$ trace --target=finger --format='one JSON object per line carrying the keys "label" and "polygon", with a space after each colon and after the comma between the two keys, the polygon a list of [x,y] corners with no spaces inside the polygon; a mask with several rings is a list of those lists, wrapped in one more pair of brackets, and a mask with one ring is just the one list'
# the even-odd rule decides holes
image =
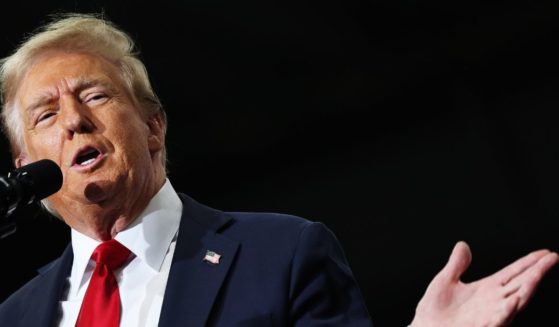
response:
{"label": "finger", "polygon": [[524,308],[535,292],[541,281],[550,269],[559,262],[559,256],[555,253],[549,253],[543,257],[534,265],[528,269],[521,275],[514,279],[511,286],[513,287],[518,283],[518,291],[516,291],[515,296],[519,297],[519,309]]}
{"label": "finger", "polygon": [[548,249],[541,250],[535,251],[521,258],[497,272],[493,276],[498,280],[501,285],[505,285],[508,283],[514,278],[526,270],[534,265],[543,257],[547,254],[550,253]]}
{"label": "finger", "polygon": [[519,290],[521,286],[520,283],[509,283],[503,287],[501,293],[504,299],[514,294]]}
{"label": "finger", "polygon": [[466,242],[461,241],[456,243],[451,254],[447,263],[438,275],[449,279],[452,281],[458,281],[462,275],[467,269],[471,263],[472,257],[470,249]]}
{"label": "finger", "polygon": [[519,295],[515,293],[522,289],[522,292],[526,293],[528,291],[536,287],[539,282],[543,277],[548,270],[555,264],[557,256],[555,253],[549,253],[536,262],[535,264],[518,275],[502,288],[502,293],[504,297],[508,297],[514,294],[517,296]]}

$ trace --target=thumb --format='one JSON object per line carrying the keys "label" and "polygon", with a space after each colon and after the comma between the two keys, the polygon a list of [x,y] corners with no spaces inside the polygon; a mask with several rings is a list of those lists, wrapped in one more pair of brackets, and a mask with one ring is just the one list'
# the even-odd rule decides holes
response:
{"label": "thumb", "polygon": [[461,241],[456,243],[447,263],[444,268],[440,271],[439,275],[452,281],[459,281],[462,274],[466,271],[470,264],[472,259],[472,255],[469,246],[463,241]]}

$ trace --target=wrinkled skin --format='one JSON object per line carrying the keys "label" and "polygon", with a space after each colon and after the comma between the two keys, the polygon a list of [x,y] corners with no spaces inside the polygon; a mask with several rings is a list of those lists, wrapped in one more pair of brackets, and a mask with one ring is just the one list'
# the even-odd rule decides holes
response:
{"label": "wrinkled skin", "polygon": [[[24,146],[15,163],[18,167],[40,159],[51,159],[61,167],[64,180],[61,190],[49,198],[50,203],[70,227],[97,240],[109,240],[129,225],[145,207],[165,181],[165,173],[160,157],[164,144],[164,129],[160,115],[146,116],[138,109],[139,104],[123,80],[116,65],[99,56],[76,52],[50,51],[37,58],[26,72],[16,92],[15,100],[24,124]],[[88,149],[95,149],[99,153],[89,165],[80,165],[75,160]]]}

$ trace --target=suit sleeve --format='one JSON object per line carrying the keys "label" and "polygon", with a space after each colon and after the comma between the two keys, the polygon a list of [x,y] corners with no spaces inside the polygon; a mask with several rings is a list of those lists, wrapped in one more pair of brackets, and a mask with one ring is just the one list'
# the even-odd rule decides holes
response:
{"label": "suit sleeve", "polygon": [[333,326],[371,327],[372,323],[360,291],[340,245],[333,233],[321,223],[308,223],[301,232],[293,258],[291,270],[290,291],[290,326],[304,327],[322,326],[320,327]]}

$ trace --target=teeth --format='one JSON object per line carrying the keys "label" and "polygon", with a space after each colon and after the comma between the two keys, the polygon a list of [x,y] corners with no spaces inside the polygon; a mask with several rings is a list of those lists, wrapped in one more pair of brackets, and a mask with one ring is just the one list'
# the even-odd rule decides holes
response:
{"label": "teeth", "polygon": [[79,164],[82,166],[85,166],[91,163],[96,159],[94,158],[90,159],[89,159]]}

